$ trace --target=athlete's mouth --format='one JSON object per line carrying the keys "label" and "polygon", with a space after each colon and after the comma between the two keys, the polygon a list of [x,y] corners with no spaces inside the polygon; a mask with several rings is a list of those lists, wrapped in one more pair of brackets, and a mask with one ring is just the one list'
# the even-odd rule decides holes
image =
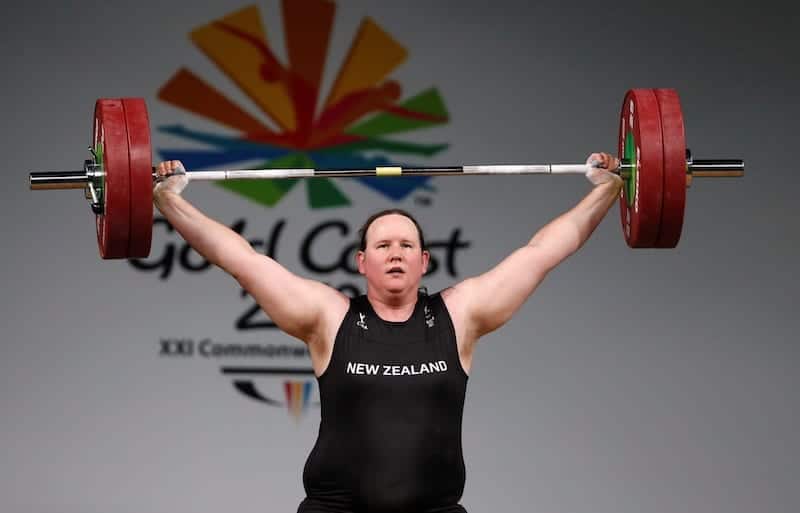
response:
{"label": "athlete's mouth", "polygon": [[391,267],[387,272],[387,274],[397,275],[404,274],[405,272],[402,268],[398,267]]}

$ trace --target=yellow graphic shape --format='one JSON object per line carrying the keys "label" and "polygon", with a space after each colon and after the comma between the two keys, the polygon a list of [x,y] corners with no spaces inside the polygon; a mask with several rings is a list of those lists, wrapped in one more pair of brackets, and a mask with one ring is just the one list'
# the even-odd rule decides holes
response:
{"label": "yellow graphic shape", "polygon": [[371,18],[367,17],[362,22],[351,46],[345,61],[336,78],[325,106],[331,106],[350,94],[372,87],[382,82],[394,69],[405,61],[408,54],[406,49],[379,26]]}
{"label": "yellow graphic shape", "polygon": [[268,45],[265,32],[260,20],[259,12],[257,6],[250,6],[193,30],[190,36],[195,45],[202,51],[221,69],[278,125],[284,130],[292,131],[295,127],[296,121],[286,82],[287,73],[282,64],[278,62]]}
{"label": "yellow graphic shape", "polygon": [[227,98],[223,94],[186,68],[182,68],[158,91],[158,97],[168,103],[219,123],[249,134],[264,133],[270,133],[269,128]]}

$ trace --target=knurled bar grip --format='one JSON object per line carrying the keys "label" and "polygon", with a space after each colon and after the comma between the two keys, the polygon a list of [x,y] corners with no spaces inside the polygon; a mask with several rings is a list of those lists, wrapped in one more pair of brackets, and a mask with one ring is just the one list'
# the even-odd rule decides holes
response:
{"label": "knurled bar grip", "polygon": [[440,176],[464,174],[475,175],[522,174],[584,174],[587,170],[587,164],[547,164],[545,165],[486,165],[451,167],[426,167],[408,168],[388,166],[371,169],[273,169],[251,170],[195,171],[187,171],[191,180],[263,179],[317,177],[346,177],[415,175],[420,176]]}

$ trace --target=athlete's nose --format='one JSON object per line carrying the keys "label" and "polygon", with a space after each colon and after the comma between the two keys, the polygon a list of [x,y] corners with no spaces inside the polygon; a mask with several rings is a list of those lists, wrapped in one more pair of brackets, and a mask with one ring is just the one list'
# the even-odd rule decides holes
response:
{"label": "athlete's nose", "polygon": [[401,261],[402,259],[402,251],[400,247],[395,245],[391,245],[390,248],[389,257],[390,261]]}

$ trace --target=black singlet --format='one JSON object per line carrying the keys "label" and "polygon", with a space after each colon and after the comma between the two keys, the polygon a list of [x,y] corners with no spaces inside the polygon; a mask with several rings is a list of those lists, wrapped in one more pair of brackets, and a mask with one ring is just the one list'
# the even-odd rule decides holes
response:
{"label": "black singlet", "polygon": [[299,506],[298,513],[467,513],[458,503],[464,489],[465,473],[461,440],[462,418],[467,376],[460,364],[453,325],[440,294],[430,295],[420,294],[412,315],[406,322],[389,322],[379,318],[364,295],[353,299],[336,337],[329,367],[318,379],[321,401],[321,419],[318,439],[305,465],[303,481],[307,497]]}

